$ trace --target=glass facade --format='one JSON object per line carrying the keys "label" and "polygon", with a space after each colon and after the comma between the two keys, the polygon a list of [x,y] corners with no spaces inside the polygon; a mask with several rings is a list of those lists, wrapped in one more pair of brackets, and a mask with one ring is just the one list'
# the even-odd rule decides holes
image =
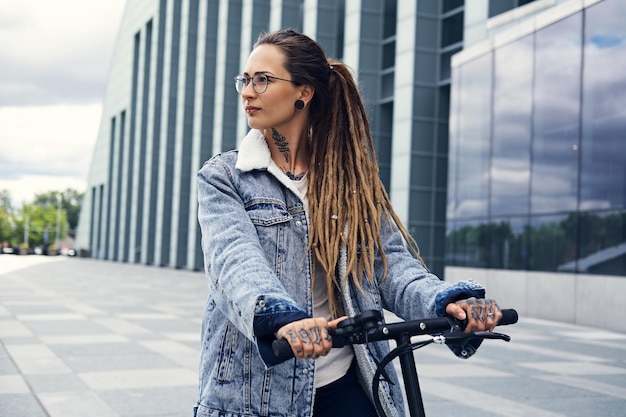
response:
{"label": "glass facade", "polygon": [[472,59],[455,65],[452,70],[452,81],[446,260],[447,265],[485,268],[617,275],[626,276],[626,85],[622,68],[626,67],[626,27],[620,23],[620,16],[626,15],[626,3],[618,0],[605,0]]}

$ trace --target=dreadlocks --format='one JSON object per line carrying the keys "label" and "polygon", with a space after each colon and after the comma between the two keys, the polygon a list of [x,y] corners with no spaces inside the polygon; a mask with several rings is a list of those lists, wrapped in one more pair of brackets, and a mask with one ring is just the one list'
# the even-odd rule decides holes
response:
{"label": "dreadlocks", "polygon": [[354,280],[357,287],[362,290],[363,278],[374,280],[374,268],[375,252],[379,251],[382,259],[385,277],[387,272],[387,264],[380,233],[383,219],[396,224],[413,254],[423,263],[416,244],[394,211],[380,178],[369,123],[358,87],[350,70],[346,65],[334,60],[327,60],[323,51],[317,43],[308,37],[291,30],[284,30],[261,36],[255,46],[262,44],[272,44],[278,46],[286,55],[286,67],[295,83],[312,85],[316,91],[311,102],[309,130],[312,150],[309,171],[308,195],[310,219],[310,235],[309,248],[323,269],[328,289],[329,308],[335,318],[338,312],[335,290],[341,287],[336,272],[342,243],[347,247],[347,264],[346,275]]}

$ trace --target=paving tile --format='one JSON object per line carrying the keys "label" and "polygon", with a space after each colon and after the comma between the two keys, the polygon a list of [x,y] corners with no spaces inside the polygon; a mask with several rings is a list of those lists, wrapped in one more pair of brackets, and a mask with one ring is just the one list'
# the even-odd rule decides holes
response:
{"label": "paving tile", "polygon": [[53,393],[40,393],[38,397],[50,417],[120,417],[103,399],[93,392],[80,390],[82,391],[55,392]]}
{"label": "paving tile", "polygon": [[48,313],[30,314],[23,314],[17,315],[17,319],[23,322],[36,321],[44,322],[48,321],[77,320],[84,320],[87,318],[82,315],[74,313],[54,313],[46,312]]}
{"label": "paving tile", "polygon": [[29,321],[24,323],[32,332],[40,336],[73,335],[91,334],[98,333],[108,334],[111,332],[108,329],[90,320],[57,320],[53,321]]}
{"label": "paving tile", "polygon": [[25,375],[32,374],[45,374],[68,373],[72,371],[63,361],[56,357],[35,357],[15,361],[21,372]]}
{"label": "paving tile", "polygon": [[200,336],[200,332],[198,328],[195,332],[165,332],[161,334],[166,337],[173,340],[183,342],[195,342],[199,347],[201,338]]}
{"label": "paving tile", "polygon": [[35,344],[29,344],[15,345],[7,346],[6,349],[9,355],[16,361],[20,361],[29,359],[34,358],[51,358],[56,357],[54,353],[47,345],[40,343]]}
{"label": "paving tile", "polygon": [[626,334],[620,334],[613,332],[585,328],[584,330],[570,331],[565,331],[557,332],[557,335],[564,337],[571,338],[579,340],[613,340],[626,341]]}
{"label": "paving tile", "polygon": [[445,400],[478,409],[492,414],[497,416],[508,417],[570,417],[565,414],[550,411],[530,404],[522,399],[516,400],[511,400],[503,398],[499,395],[499,391],[486,391],[467,387],[465,386],[475,387],[471,382],[463,386],[456,383],[452,384],[438,380],[430,380],[424,384],[422,389]]}
{"label": "paving tile", "polygon": [[64,358],[74,356],[113,356],[117,355],[121,356],[126,355],[139,355],[151,353],[151,351],[136,343],[114,341],[114,343],[91,343],[79,344],[75,343],[67,344],[53,344],[49,345],[49,349],[54,352],[57,356]]}
{"label": "paving tile", "polygon": [[626,376],[626,369],[597,363],[563,361],[565,362],[545,362],[521,363],[520,366],[536,369],[546,373],[561,375],[588,375],[611,374],[622,374]]}
{"label": "paving tile", "polygon": [[0,375],[0,394],[14,394],[29,393],[30,390],[27,384],[22,375],[17,374],[15,375]]}
{"label": "paving tile", "polygon": [[[161,369],[172,368],[178,364],[174,361],[154,353],[149,352],[140,354],[134,353],[99,355],[74,355],[63,358],[64,362],[75,372],[79,373],[83,372],[116,371],[143,369]],[[197,360],[196,365],[195,370],[197,367]]]}
{"label": "paving tile", "polygon": [[[446,378],[450,377],[467,378],[494,377],[502,377],[511,376],[512,374],[472,363],[468,361],[460,362],[454,360],[455,358],[451,357],[446,364],[439,363],[435,364],[419,364],[418,367],[420,376],[427,377]],[[452,363],[449,362],[453,359]]]}
{"label": "paving tile", "polygon": [[154,369],[89,372],[79,373],[79,377],[92,389],[97,390],[135,388],[166,387],[195,386],[198,382],[197,373],[188,369],[176,368],[171,369]]}
{"label": "paving tile", "polygon": [[592,398],[583,396],[576,397],[563,396],[559,397],[549,398],[537,401],[537,406],[546,411],[554,410],[564,416],[569,417],[622,417],[624,414],[624,402],[610,397],[601,396]]}
{"label": "paving tile", "polygon": [[[58,257],[52,262],[41,262],[39,257],[26,257],[13,266],[0,262],[0,417],[189,417],[197,396],[197,365],[200,352],[200,325],[207,289],[203,273],[124,263]],[[522,317],[518,324],[497,329],[512,336],[511,342],[486,341],[470,360],[457,359],[446,346],[431,345],[414,352],[427,415],[461,415],[465,417],[612,417],[621,416],[626,408],[626,335],[593,328]]]}
{"label": "paving tile", "polygon": [[157,340],[155,341],[146,341],[140,342],[142,345],[151,350],[158,353],[162,356],[186,368],[196,370],[200,359],[199,351],[184,344],[173,341],[163,340],[161,341]]}
{"label": "paving tile", "polygon": [[195,404],[197,392],[186,387],[168,387],[162,388],[121,389],[105,390],[98,391],[98,395],[115,411],[121,416],[130,417],[139,416],[162,417],[191,417],[192,413],[192,409]]}
{"label": "paving tile", "polygon": [[151,333],[149,330],[135,323],[130,322],[130,321],[115,317],[108,317],[104,318],[98,318],[93,320],[100,325],[105,327],[111,331],[121,334],[128,335],[133,335]]}
{"label": "paving tile", "polygon": [[51,417],[44,410],[36,397],[30,394],[0,394],[0,416],[7,417]]}
{"label": "paving tile", "polygon": [[626,387],[617,385],[593,381],[588,378],[566,376],[562,375],[557,375],[553,376],[543,376],[538,378],[556,384],[564,385],[589,391],[604,395],[611,396],[619,399],[626,400]]}
{"label": "paving tile", "polygon": [[10,304],[10,308],[3,307],[4,310],[12,316],[17,316],[29,314],[45,314],[52,313],[50,314],[63,313],[72,313],[71,309],[61,304],[54,304],[49,301],[43,301],[36,303]]}
{"label": "paving tile", "polygon": [[196,331],[200,332],[200,326],[183,319],[178,318],[174,319],[164,319],[153,318],[149,319],[134,319],[133,322],[150,331],[160,333],[168,333],[178,331],[183,331],[187,332]]}
{"label": "paving tile", "polygon": [[121,343],[128,343],[131,341],[127,336],[112,333],[106,334],[85,334],[65,336],[66,335],[46,336],[39,336],[41,341],[48,345],[76,345],[93,344],[98,345],[106,343],[110,344]]}
{"label": "paving tile", "polygon": [[32,336],[33,334],[29,328],[19,321],[14,319],[0,319],[0,338],[26,337]]}
{"label": "paving tile", "polygon": [[4,350],[0,345],[0,375],[8,375],[17,374],[18,370],[15,365],[13,361]]}
{"label": "paving tile", "polygon": [[36,374],[26,375],[25,378],[32,390],[37,393],[61,392],[66,391],[87,391],[88,387],[84,383],[75,373],[64,373],[60,374]]}

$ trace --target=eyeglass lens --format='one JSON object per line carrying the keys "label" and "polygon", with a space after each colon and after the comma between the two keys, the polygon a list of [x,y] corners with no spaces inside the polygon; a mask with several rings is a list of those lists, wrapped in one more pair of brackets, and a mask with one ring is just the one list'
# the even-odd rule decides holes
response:
{"label": "eyeglass lens", "polygon": [[254,77],[248,77],[244,75],[237,76],[235,79],[235,86],[238,93],[241,94],[247,85],[252,82],[253,87],[254,91],[258,94],[262,94],[266,91],[268,82],[268,78],[263,74],[255,74]]}

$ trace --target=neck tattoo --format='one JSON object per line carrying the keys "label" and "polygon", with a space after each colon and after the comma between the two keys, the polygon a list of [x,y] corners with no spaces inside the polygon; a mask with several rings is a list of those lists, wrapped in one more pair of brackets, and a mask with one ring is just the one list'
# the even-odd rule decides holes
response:
{"label": "neck tattoo", "polygon": [[289,153],[290,149],[289,148],[288,143],[285,137],[279,133],[276,129],[272,128],[272,138],[277,146],[279,151],[280,152],[284,155],[286,163],[287,162],[289,162]]}
{"label": "neck tattoo", "polygon": [[298,174],[294,174],[294,173],[283,170],[284,173],[290,180],[295,181],[299,181],[303,179],[307,172],[306,171]]}

